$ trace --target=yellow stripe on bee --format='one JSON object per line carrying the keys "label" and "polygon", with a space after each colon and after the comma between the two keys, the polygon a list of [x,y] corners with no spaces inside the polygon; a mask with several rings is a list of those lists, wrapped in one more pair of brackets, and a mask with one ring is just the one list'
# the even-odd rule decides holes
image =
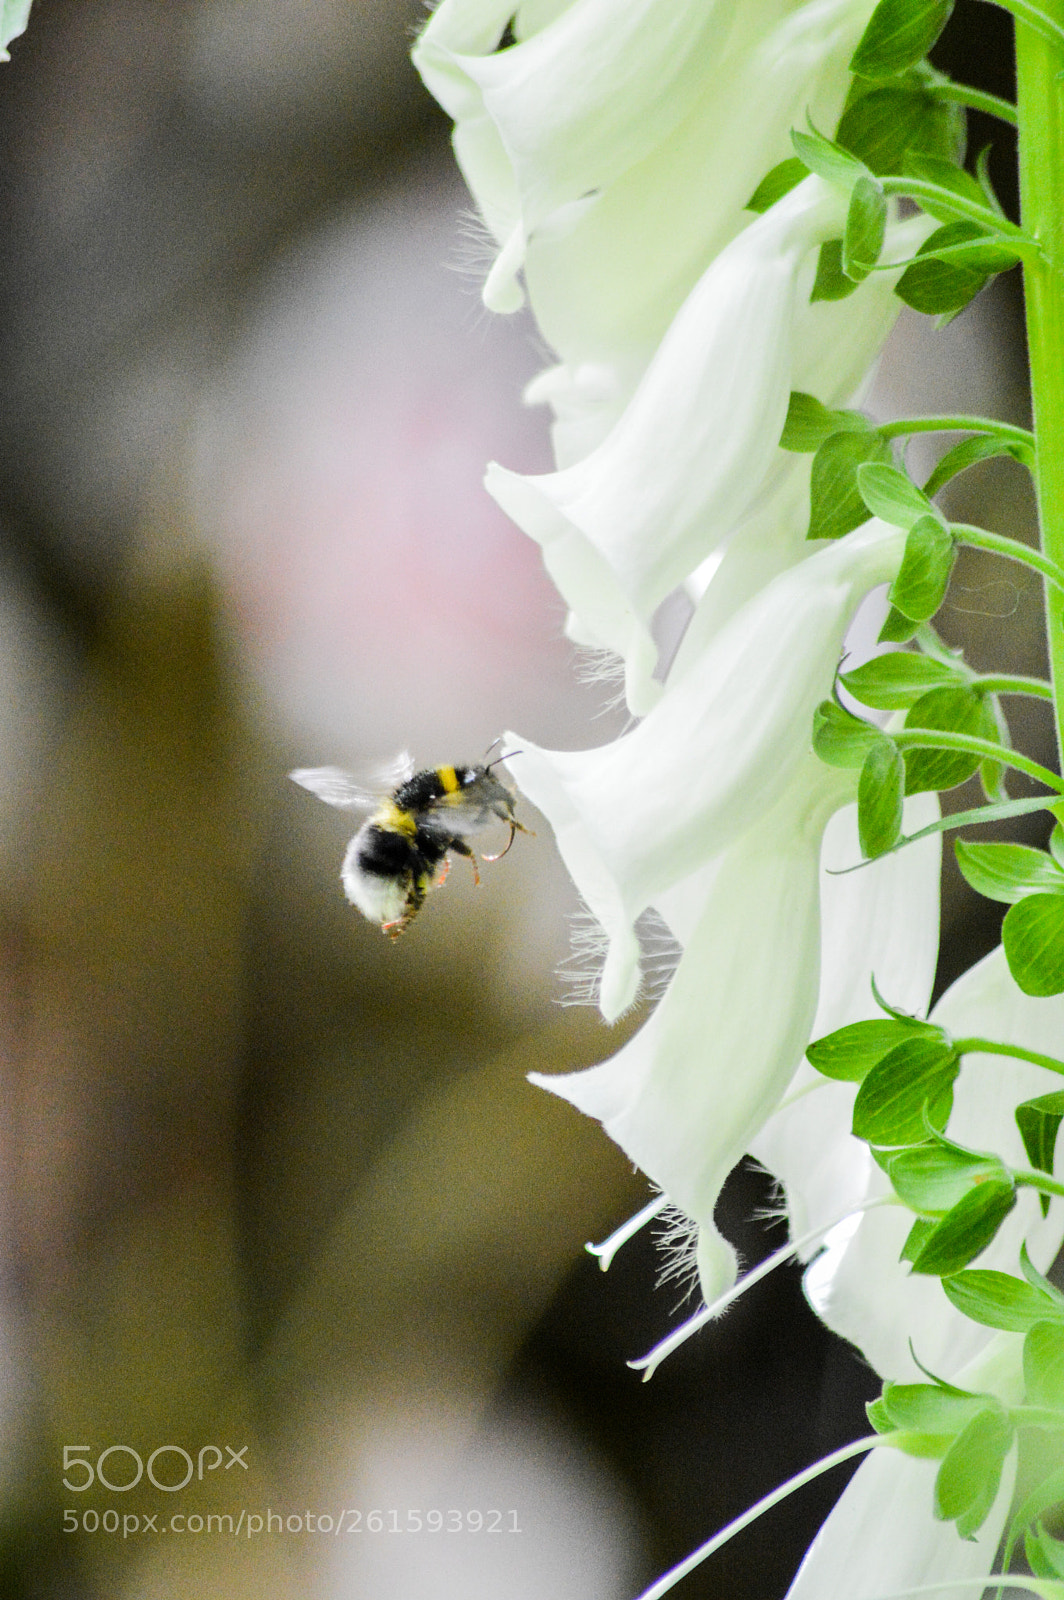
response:
{"label": "yellow stripe on bee", "polygon": [[373,819],[376,825],[386,830],[411,837],[416,833],[417,821],[414,813],[401,809],[392,799],[387,799],[382,804]]}
{"label": "yellow stripe on bee", "polygon": [[456,793],[461,788],[454,766],[444,766],[437,769],[437,774],[446,794]]}

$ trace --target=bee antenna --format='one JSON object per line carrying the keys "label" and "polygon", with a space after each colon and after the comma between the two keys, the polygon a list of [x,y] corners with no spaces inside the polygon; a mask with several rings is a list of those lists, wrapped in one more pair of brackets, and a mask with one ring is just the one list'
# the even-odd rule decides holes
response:
{"label": "bee antenna", "polygon": [[[494,766],[510,760],[523,752],[519,750],[512,750],[497,758],[493,761],[485,764],[485,771],[490,771]],[[489,754],[491,749],[502,741],[497,739],[485,754]]]}

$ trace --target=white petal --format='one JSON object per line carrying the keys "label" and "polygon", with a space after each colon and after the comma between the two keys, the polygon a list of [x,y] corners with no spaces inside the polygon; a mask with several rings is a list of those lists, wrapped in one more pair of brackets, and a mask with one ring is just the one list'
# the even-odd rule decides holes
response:
{"label": "white petal", "polygon": [[705,266],[749,220],[746,204],[766,171],[793,153],[788,134],[810,114],[818,127],[834,127],[849,85],[848,60],[872,9],[871,0],[816,0],[796,8],[742,2],[725,52],[704,58],[701,93],[676,129],[615,181],[569,230],[541,230],[530,238],[525,266],[529,297],[542,333],[567,362],[614,360],[638,353],[643,366]]}
{"label": "white petal", "polygon": [[[629,1156],[703,1231],[699,1257],[704,1269],[718,1275],[735,1267],[730,1250],[717,1241],[712,1217],[722,1183],[776,1103],[807,1040],[816,1002],[819,952],[818,867],[822,827],[839,800],[839,775],[809,756],[763,828],[750,830],[725,853],[672,981],[648,1022],[614,1057],[584,1072],[532,1079],[598,1119]],[[702,1288],[710,1300],[726,1285],[718,1276]]]}
{"label": "white petal", "polygon": [[[935,835],[855,871],[837,875],[832,871],[860,860],[855,807],[846,807],[831,819],[825,834],[822,873],[822,961],[819,1000],[810,1038],[817,1039],[849,1023],[883,1016],[872,994],[871,978],[891,1004],[923,1016],[929,1003],[938,953],[940,835]],[[867,1197],[875,1168],[866,1145],[850,1134],[854,1088],[828,1081],[802,1061],[781,1108],[760,1132],[750,1152],[784,1183],[792,1236],[798,1238],[828,1224]],[[932,822],[939,815],[936,795],[918,795],[906,800],[904,826],[909,833]],[[835,1238],[843,1240],[849,1236],[841,1227]]]}
{"label": "white petal", "polygon": [[[909,1273],[897,1258],[913,1218],[907,1210],[893,1206],[864,1215],[850,1240],[829,1251],[810,1270],[810,1291],[819,1314],[834,1330],[857,1345],[879,1373],[900,1379],[917,1376],[907,1345],[911,1336],[920,1361],[948,1378],[988,1344],[989,1331],[954,1312],[935,1279]],[[1047,1053],[1058,1052],[1064,1033],[1064,996],[1038,1000],[1022,994],[1010,975],[1000,946],[953,985],[931,1015],[956,1037],[975,1036],[1004,1040]],[[986,1054],[967,1056],[955,1089],[955,1105],[947,1132],[964,1145],[999,1152],[1007,1162],[1025,1167],[1029,1164],[1012,1114],[1016,1104],[1057,1087],[1057,1078],[1044,1069],[1012,1058]],[[977,1259],[976,1266],[1015,1272],[1020,1244],[1025,1240],[1034,1263],[1045,1271],[1064,1239],[1064,1205],[1056,1199],[1044,1220],[1032,1191],[1024,1191],[991,1245]],[[869,1194],[887,1192],[886,1177],[875,1167],[869,1180]],[[1064,1169],[1064,1155],[1058,1153],[1057,1173]],[[836,1087],[851,1100],[853,1092],[840,1085]]]}
{"label": "white petal", "polygon": [[704,558],[749,509],[775,456],[790,393],[792,324],[799,297],[809,289],[814,262],[810,252],[839,225],[839,196],[812,178],[751,225],[715,260],[677,315],[623,415],[604,442],[585,459],[555,474],[526,477],[492,464],[485,480],[490,493],[543,549],[546,566],[570,608],[583,618],[593,613],[600,644],[628,656],[631,709],[640,715],[653,697],[645,661],[654,659],[648,622],[659,604]]}
{"label": "white petal", "polygon": [[977,1536],[970,1541],[959,1538],[954,1524],[937,1521],[932,1514],[934,1484],[938,1461],[919,1460],[892,1449],[879,1448],[861,1465],[808,1550],[785,1600],[875,1600],[951,1580],[958,1584],[957,1595],[978,1593],[977,1588],[960,1588],[962,1580],[990,1573],[1008,1512],[1015,1469],[1010,1457],[995,1506]]}
{"label": "white petal", "polygon": [[612,941],[599,1000],[606,1017],[616,1016],[632,1000],[637,977],[633,962],[632,923],[658,895],[760,821],[786,787],[809,748],[811,719],[816,704],[829,693],[845,629],[861,595],[896,571],[905,536],[874,521],[780,575],[735,614],[691,668],[632,732],[602,749],[574,753],[545,751],[513,734],[506,738],[521,753],[510,769],[520,788],[554,825],[560,851],[581,895]]}
{"label": "white petal", "polygon": [[[706,62],[724,46],[737,0],[631,0],[621,8],[612,0],[576,0],[523,41],[504,50],[495,50],[512,8],[470,0],[443,0],[419,38],[412,57],[428,88],[458,123],[490,118],[511,164],[519,209],[512,219],[530,232],[559,207],[605,188],[670,134],[701,92]],[[475,160],[465,160],[464,173],[479,205],[483,186],[493,190],[497,176],[493,160],[486,175]]]}

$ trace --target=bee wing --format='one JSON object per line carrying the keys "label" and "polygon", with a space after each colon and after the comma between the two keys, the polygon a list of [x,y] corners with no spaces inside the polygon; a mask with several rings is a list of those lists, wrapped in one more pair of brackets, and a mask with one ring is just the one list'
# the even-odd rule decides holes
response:
{"label": "bee wing", "polygon": [[345,770],[332,767],[293,770],[289,775],[291,779],[328,804],[341,809],[374,810],[383,797],[413,774],[414,763],[409,751],[403,751],[392,761],[374,772],[369,785],[361,783]]}
{"label": "bee wing", "polygon": [[408,750],[402,750],[392,761],[385,763],[373,772],[373,782],[386,792],[390,792],[413,776],[415,769],[414,759]]}
{"label": "bee wing", "polygon": [[288,774],[290,778],[329,805],[343,809],[370,810],[380,802],[380,794],[357,783],[352,775],[334,766],[308,769],[295,769]]}

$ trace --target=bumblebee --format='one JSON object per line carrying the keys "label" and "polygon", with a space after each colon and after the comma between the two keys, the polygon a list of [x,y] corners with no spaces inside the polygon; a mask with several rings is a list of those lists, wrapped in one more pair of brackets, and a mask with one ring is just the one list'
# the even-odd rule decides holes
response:
{"label": "bumblebee", "polygon": [[351,775],[337,768],[296,769],[290,777],[333,807],[371,812],[348,845],[340,876],[348,900],[392,939],[397,938],[417,915],[430,889],[446,881],[451,851],[472,862],[475,883],[480,883],[476,857],[466,840],[499,821],[509,827],[509,840],[498,854],[481,858],[490,863],[507,853],[517,832],[530,832],[513,816],[514,795],[492,772],[504,757],[484,765],[446,766],[415,772],[412,759],[404,752],[383,779],[395,783],[389,792],[361,787]]}

